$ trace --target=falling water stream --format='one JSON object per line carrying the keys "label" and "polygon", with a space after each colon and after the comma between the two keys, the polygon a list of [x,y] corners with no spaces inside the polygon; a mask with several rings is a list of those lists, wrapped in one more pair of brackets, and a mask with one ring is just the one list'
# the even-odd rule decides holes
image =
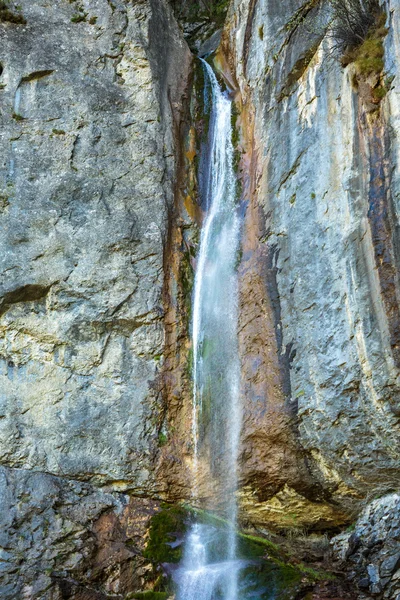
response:
{"label": "falling water stream", "polygon": [[234,152],[232,141],[231,102],[226,92],[222,91],[211,67],[203,60],[207,88],[211,100],[206,172],[207,176],[203,191],[203,203],[206,213],[201,235],[194,286],[192,313],[193,377],[193,400],[192,433],[194,446],[192,495],[195,503],[199,500],[199,479],[206,469],[211,483],[211,489],[208,509],[217,505],[227,523],[220,532],[210,525],[195,522],[186,536],[183,561],[176,574],[177,600],[238,600],[238,573],[243,563],[237,557],[236,521],[237,517],[236,501],[238,444],[241,424],[240,389],[240,368],[238,350],[238,286],[236,265],[239,247],[240,223],[236,203],[236,182],[233,164]]}

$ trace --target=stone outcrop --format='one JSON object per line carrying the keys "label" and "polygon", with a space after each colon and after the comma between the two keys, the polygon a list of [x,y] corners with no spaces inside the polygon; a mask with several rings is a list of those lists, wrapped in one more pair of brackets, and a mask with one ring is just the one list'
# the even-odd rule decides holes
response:
{"label": "stone outcrop", "polygon": [[[2,44],[0,52],[1,73],[0,250],[0,436],[2,543],[0,597],[5,598],[86,598],[121,597],[134,589],[132,565],[139,552],[131,538],[141,534],[120,524],[110,525],[110,542],[98,542],[105,519],[119,521],[130,501],[121,491],[148,497],[158,493],[155,467],[159,450],[159,431],[164,411],[160,380],[164,349],[164,262],[174,198],[178,156],[176,136],[181,122],[191,59],[191,55],[168,5],[162,0],[133,2],[99,0],[92,2],[26,0],[14,11],[22,18],[0,22]],[[146,499],[141,505],[146,518]]]}
{"label": "stone outcrop", "polygon": [[[243,361],[245,377],[246,418],[243,435],[244,508],[251,504],[254,518],[272,525],[323,528],[343,525],[366,497],[398,488],[400,427],[398,418],[399,386],[397,356],[398,301],[397,220],[398,172],[398,86],[389,84],[383,98],[373,106],[365,101],[366,93],[377,81],[355,86],[355,64],[344,67],[332,51],[333,41],[326,29],[330,14],[327,3],[236,0],[231,6],[217,59],[235,91],[238,106],[243,197],[247,204],[242,264],[242,317]],[[390,32],[385,38],[385,73],[389,81],[396,82],[398,65],[398,23],[400,7],[396,1],[384,5]]]}
{"label": "stone outcrop", "polygon": [[[190,499],[191,432],[190,345],[188,341],[191,289],[201,214],[196,173],[206,124],[201,117],[201,75],[166,0],[23,1],[0,11],[0,112],[2,143],[0,147],[0,526],[0,595],[4,600],[38,598],[45,600],[126,598],[127,594],[152,587],[155,567],[144,555],[150,521],[163,500],[178,501]],[[236,145],[244,220],[240,265],[240,349],[242,357],[244,411],[239,492],[242,525],[261,529],[333,532],[346,528],[372,498],[386,495],[366,508],[352,530],[335,539],[334,550],[361,599],[398,597],[398,496],[400,465],[398,218],[400,190],[399,0],[385,0],[384,70],[376,76],[360,77],[353,60],[344,67],[332,51],[333,40],[326,29],[331,15],[328,1],[232,0],[215,63],[224,74],[235,102]],[[221,23],[199,23],[199,41],[184,12],[186,33],[203,53],[215,48],[220,31],[202,47],[203,39]],[[322,582],[313,597],[330,597]]]}
{"label": "stone outcrop", "polygon": [[398,598],[400,594],[400,495],[392,494],[371,502],[358,519],[351,531],[333,538],[332,543],[336,556],[339,560],[339,568],[343,569],[348,572],[348,577],[358,591],[358,597],[362,599],[371,597],[378,598]]}
{"label": "stone outcrop", "polygon": [[127,495],[107,493],[87,483],[69,480],[43,473],[2,467],[0,471],[1,488],[0,594],[3,599],[47,598],[57,600],[66,598],[102,600],[110,597],[125,598],[126,592],[144,587],[151,571],[151,564],[142,555],[146,543],[149,524],[152,517],[158,509],[158,503],[152,500],[136,499]]}

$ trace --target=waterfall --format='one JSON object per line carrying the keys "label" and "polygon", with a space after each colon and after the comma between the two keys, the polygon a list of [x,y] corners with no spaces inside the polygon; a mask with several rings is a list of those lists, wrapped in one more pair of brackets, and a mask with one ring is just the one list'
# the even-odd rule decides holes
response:
{"label": "waterfall", "polygon": [[236,182],[233,164],[234,152],[232,141],[231,102],[227,94],[221,90],[213,70],[206,62],[202,61],[211,102],[206,172],[207,180],[203,186],[203,204],[206,214],[202,230],[194,285],[192,319],[193,377],[193,399],[192,432],[194,446],[192,495],[195,502],[199,500],[199,479],[205,472],[210,480],[212,498],[206,508],[217,505],[228,523],[221,531],[198,522],[192,526],[186,538],[183,562],[176,574],[177,588],[177,600],[236,600],[238,596],[238,573],[242,563],[237,559],[236,538],[237,507],[236,502],[238,445],[241,425],[240,388],[240,367],[238,351],[238,284],[236,267],[239,248],[240,222],[236,205]]}

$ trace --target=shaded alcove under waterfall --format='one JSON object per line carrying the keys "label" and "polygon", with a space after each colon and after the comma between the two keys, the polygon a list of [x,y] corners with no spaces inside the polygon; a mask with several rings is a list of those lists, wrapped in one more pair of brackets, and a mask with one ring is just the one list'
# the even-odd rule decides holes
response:
{"label": "shaded alcove under waterfall", "polygon": [[[194,504],[198,501],[199,465],[204,463],[213,480],[213,494],[219,498],[219,508],[226,520],[226,525],[220,528],[195,521],[186,535],[183,560],[175,575],[178,600],[235,600],[239,597],[238,586],[238,573],[245,563],[237,557],[236,521],[237,517],[236,499],[238,446],[241,424],[240,383],[240,368],[238,348],[238,280],[236,267],[240,235],[240,219],[236,204],[236,178],[234,170],[234,151],[232,141],[231,102],[227,93],[222,90],[212,69],[206,61],[201,59],[205,75],[205,110],[209,110],[209,129],[205,170],[208,180],[204,182],[202,203],[206,212],[200,240],[192,304],[193,390],[192,434],[194,447],[192,496]],[[214,499],[209,499],[210,505],[202,508],[210,508]]]}

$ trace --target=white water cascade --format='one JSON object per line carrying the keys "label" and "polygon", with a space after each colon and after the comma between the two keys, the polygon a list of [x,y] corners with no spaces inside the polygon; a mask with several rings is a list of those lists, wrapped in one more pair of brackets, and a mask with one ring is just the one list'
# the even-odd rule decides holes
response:
{"label": "white water cascade", "polygon": [[203,508],[217,507],[228,523],[219,530],[211,526],[196,522],[187,534],[182,564],[176,573],[177,600],[238,600],[238,574],[243,562],[237,559],[236,527],[237,511],[236,500],[238,447],[241,424],[240,387],[240,367],[238,351],[238,284],[236,267],[239,248],[240,222],[236,204],[236,182],[233,164],[234,152],[232,141],[231,102],[227,94],[221,90],[212,68],[203,60],[207,88],[211,99],[207,163],[205,170],[208,179],[203,186],[203,203],[206,213],[201,235],[194,286],[192,313],[193,377],[193,400],[192,433],[194,446],[192,491],[194,502],[198,503],[200,471],[206,470],[210,479],[211,497]]}

